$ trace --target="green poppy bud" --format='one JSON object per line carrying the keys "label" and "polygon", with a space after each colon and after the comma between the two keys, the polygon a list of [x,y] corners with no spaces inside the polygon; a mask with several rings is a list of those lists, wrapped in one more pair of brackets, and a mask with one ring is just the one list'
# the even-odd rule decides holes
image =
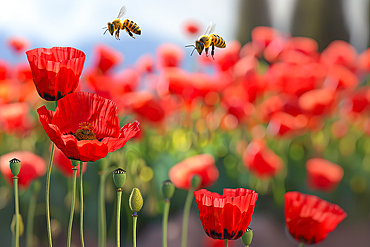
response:
{"label": "green poppy bud", "polygon": [[[23,223],[22,216],[20,213],[18,216],[18,224],[19,232],[19,236],[22,236],[24,231],[24,225]],[[15,226],[16,218],[16,214],[14,214],[12,219],[11,226],[11,230],[14,235],[15,233]]]}
{"label": "green poppy bud", "polygon": [[12,171],[13,176],[17,176],[19,174],[21,167],[21,161],[16,158],[13,158],[13,159],[9,161],[10,165],[11,173]]}
{"label": "green poppy bud", "polygon": [[241,236],[243,242],[246,247],[247,247],[251,244],[253,236],[253,231],[249,226],[246,231],[242,236],[242,238]]}
{"label": "green poppy bud", "polygon": [[133,189],[130,195],[129,200],[130,209],[135,213],[140,211],[143,205],[143,199],[140,190],[137,188],[133,188]]}
{"label": "green poppy bud", "polygon": [[115,185],[117,189],[121,189],[124,185],[126,180],[126,171],[120,168],[119,168],[113,171],[113,180]]}
{"label": "green poppy bud", "polygon": [[173,196],[175,190],[175,186],[173,184],[170,180],[167,180],[162,183],[162,193],[165,199],[171,199]]}
{"label": "green poppy bud", "polygon": [[202,179],[199,175],[193,175],[191,179],[191,185],[193,189],[196,189],[201,185]]}

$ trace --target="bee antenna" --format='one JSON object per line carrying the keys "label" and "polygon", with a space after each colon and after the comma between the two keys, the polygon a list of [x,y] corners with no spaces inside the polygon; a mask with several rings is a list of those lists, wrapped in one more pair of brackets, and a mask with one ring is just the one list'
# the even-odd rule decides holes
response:
{"label": "bee antenna", "polygon": [[103,34],[104,36],[105,34],[108,30],[107,28]]}
{"label": "bee antenna", "polygon": [[102,29],[107,29],[107,27],[103,27]]}
{"label": "bee antenna", "polygon": [[184,46],[186,47],[196,47],[192,44],[188,45]]}
{"label": "bee antenna", "polygon": [[192,56],[196,48],[195,49],[195,45],[194,48],[191,54],[191,56]]}

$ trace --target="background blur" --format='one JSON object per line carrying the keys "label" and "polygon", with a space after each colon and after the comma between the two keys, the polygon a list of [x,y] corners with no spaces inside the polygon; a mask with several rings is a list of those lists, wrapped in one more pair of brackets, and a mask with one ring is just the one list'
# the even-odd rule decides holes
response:
{"label": "background blur", "polygon": [[[193,72],[201,62],[197,53],[190,57],[191,49],[183,46],[190,44],[205,31],[210,21],[217,24],[215,32],[223,37],[228,44],[237,39],[242,46],[251,40],[251,30],[258,26],[272,26],[286,35],[310,37],[318,42],[318,50],[322,51],[334,40],[346,40],[360,53],[369,47],[369,0],[252,0],[236,1],[224,0],[138,1],[128,0],[122,1],[74,0],[56,1],[40,0],[10,1],[0,0],[0,60],[5,61],[13,68],[28,61],[24,53],[18,54],[9,48],[8,38],[22,37],[30,41],[27,50],[39,47],[71,46],[86,52],[85,71],[93,67],[98,53],[96,49],[98,45],[108,46],[121,56],[121,62],[111,69],[113,74],[128,68],[135,69],[139,58],[148,54],[156,59],[159,45],[171,43],[181,47],[185,56],[179,67]],[[132,181],[128,180],[123,200],[127,200],[132,187],[141,186],[144,196],[144,208],[139,218],[138,246],[161,246],[161,218],[162,204],[160,190],[160,183],[167,179],[170,167],[185,158],[196,153],[208,152],[217,156],[216,165],[220,172],[220,178],[210,190],[220,192],[225,187],[250,187],[255,185],[242,164],[242,159],[234,145],[242,135],[248,143],[251,131],[244,125],[225,131],[215,131],[215,138],[210,143],[187,145],[189,134],[185,123],[182,127],[174,126],[166,128],[150,123],[143,126],[145,133],[143,139],[131,141],[121,150],[109,155],[112,170],[119,165],[132,170]],[[312,154],[309,149],[301,156],[290,155],[293,151],[288,148],[290,141],[269,140],[269,147],[284,159],[285,166],[294,168],[282,177],[286,190],[296,190],[315,195],[340,205],[349,215],[325,241],[317,246],[367,246],[370,241],[369,209],[370,205],[370,173],[367,165],[370,161],[368,154],[369,134],[349,127],[351,133],[348,139],[340,144],[340,140],[332,139],[326,143],[328,152],[323,152],[322,156],[345,167],[344,179],[333,193],[312,191],[305,187],[306,174],[304,163]],[[268,191],[259,195],[252,225],[255,235],[252,246],[256,247],[275,246],[298,246],[285,232],[283,204]],[[51,200],[55,247],[64,246],[68,221],[70,182],[54,168],[51,183]],[[24,139],[0,132],[0,155],[17,150],[29,150],[49,160],[49,140],[38,122],[38,118],[35,109],[46,101],[35,100],[30,113],[35,123],[33,134]],[[85,176],[85,237],[87,246],[96,246],[97,218],[97,197],[98,180],[96,164],[89,164]],[[12,190],[0,176],[0,232],[1,246],[10,246],[11,237],[10,224],[14,206]],[[133,39],[121,31],[121,41],[107,34],[103,35],[103,27],[118,15],[119,9],[124,5],[128,8],[125,17],[135,21],[142,28],[142,35]],[[170,206],[169,246],[180,246],[182,209],[187,191],[177,190]],[[46,228],[44,207],[45,177],[41,177],[42,189],[39,195],[35,224],[36,246],[46,246]],[[205,235],[198,217],[197,207],[193,201],[189,230],[188,246],[194,247],[207,246],[204,242]],[[110,246],[114,246],[114,205],[115,191],[109,174],[106,188],[108,239]],[[297,143],[304,143],[312,139],[311,148],[323,133],[330,136],[330,126],[320,131],[302,136]],[[132,220],[122,215],[122,237],[129,243],[124,246],[131,246],[131,233],[125,223]],[[22,191],[20,195],[21,214],[26,215],[30,191]],[[195,22],[201,31],[194,36],[189,35],[185,28],[191,22]],[[74,218],[74,246],[79,246],[78,235],[78,216]],[[92,91],[87,84],[83,73],[81,80],[81,90]],[[130,114],[121,119],[123,123],[136,119],[135,114]],[[339,147],[352,146],[353,152],[347,153]],[[324,123],[329,124],[338,119],[334,117]],[[241,240],[236,240],[234,246],[242,246]],[[214,69],[207,68],[206,73],[214,74]],[[370,85],[363,76],[360,83]],[[216,48],[215,59],[222,52]],[[230,166],[227,162],[236,163]],[[139,88],[147,87],[140,84]]]}

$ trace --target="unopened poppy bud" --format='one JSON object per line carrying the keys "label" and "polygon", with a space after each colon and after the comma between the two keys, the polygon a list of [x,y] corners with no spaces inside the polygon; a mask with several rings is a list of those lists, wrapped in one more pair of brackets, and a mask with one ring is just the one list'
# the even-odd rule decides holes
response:
{"label": "unopened poppy bud", "polygon": [[251,244],[253,236],[253,231],[249,226],[246,231],[242,236],[242,238],[241,236],[243,242],[246,247],[247,247]]}
{"label": "unopened poppy bud", "polygon": [[[19,232],[19,236],[22,236],[24,231],[24,226],[21,214],[19,214],[18,217],[18,222]],[[16,218],[16,214],[14,214],[12,219],[11,226],[11,230],[14,235],[15,233],[15,226]]]}
{"label": "unopened poppy bud", "polygon": [[120,168],[119,168],[113,171],[113,180],[115,185],[117,189],[121,189],[124,186],[126,178],[126,171]]}
{"label": "unopened poppy bud", "polygon": [[193,189],[197,189],[200,185],[202,181],[202,178],[198,175],[194,175],[193,177],[192,175],[191,181],[191,185]]}
{"label": "unopened poppy bud", "polygon": [[133,188],[133,189],[130,195],[129,200],[130,209],[135,213],[140,211],[143,205],[143,199],[140,190],[137,188]]}
{"label": "unopened poppy bud", "polygon": [[16,158],[13,158],[13,159],[9,161],[10,165],[11,173],[12,171],[13,176],[17,176],[19,174],[21,167],[21,161]]}
{"label": "unopened poppy bud", "polygon": [[167,180],[162,183],[162,193],[165,199],[171,199],[173,196],[175,190],[175,186],[173,184],[170,180]]}

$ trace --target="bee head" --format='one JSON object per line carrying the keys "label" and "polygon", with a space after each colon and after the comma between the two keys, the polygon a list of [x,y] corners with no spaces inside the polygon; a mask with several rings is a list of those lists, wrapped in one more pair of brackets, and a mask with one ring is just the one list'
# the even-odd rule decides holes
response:
{"label": "bee head", "polygon": [[195,42],[195,47],[197,51],[199,54],[200,56],[201,54],[204,49],[204,44],[202,42],[198,41]]}
{"label": "bee head", "polygon": [[112,36],[113,36],[114,30],[114,25],[110,22],[107,23],[108,29],[109,31]]}

